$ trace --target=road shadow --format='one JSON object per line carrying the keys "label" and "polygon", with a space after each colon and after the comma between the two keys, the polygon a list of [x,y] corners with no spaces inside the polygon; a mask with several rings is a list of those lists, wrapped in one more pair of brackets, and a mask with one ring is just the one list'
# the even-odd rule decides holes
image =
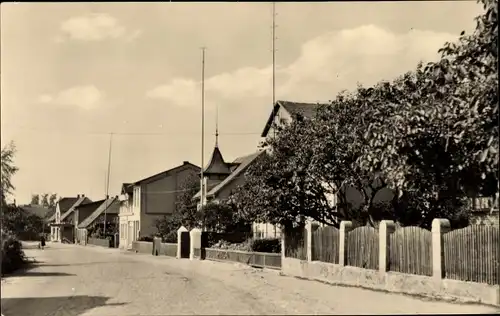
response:
{"label": "road shadow", "polygon": [[33,272],[25,271],[22,273],[20,273],[15,276],[20,277],[47,277],[66,276],[75,276],[75,274],[71,274],[62,272]]}
{"label": "road shadow", "polygon": [[[84,295],[80,296],[48,297],[11,298],[1,298],[2,314],[5,316],[29,316],[52,315],[78,316],[92,309],[105,306],[122,306],[126,303],[107,303],[110,298],[101,296],[91,296]],[[118,315],[118,313],[109,312],[109,315]]]}

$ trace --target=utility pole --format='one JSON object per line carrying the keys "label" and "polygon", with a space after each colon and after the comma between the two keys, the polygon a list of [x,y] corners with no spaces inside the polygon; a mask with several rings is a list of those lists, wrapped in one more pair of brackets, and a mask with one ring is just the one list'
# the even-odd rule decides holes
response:
{"label": "utility pole", "polygon": [[204,171],[203,173],[204,167],[204,117],[205,95],[205,85],[204,87],[205,81],[205,55],[206,47],[201,47],[202,53],[202,59],[201,82],[201,187],[200,185],[201,191],[200,197],[201,199],[201,208],[203,208],[205,203],[205,190]]}
{"label": "utility pole", "polygon": [[112,147],[113,133],[110,133],[109,147],[108,158],[107,177],[106,184],[106,192],[105,201],[104,220],[104,238],[106,235],[106,215],[108,207],[109,189],[110,170],[111,166],[111,159]]}

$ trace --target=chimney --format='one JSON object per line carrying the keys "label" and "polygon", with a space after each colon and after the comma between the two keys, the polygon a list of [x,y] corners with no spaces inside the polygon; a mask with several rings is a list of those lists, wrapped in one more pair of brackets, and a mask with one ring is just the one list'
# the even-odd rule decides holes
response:
{"label": "chimney", "polygon": [[184,166],[185,165],[190,163],[187,161],[183,161]]}
{"label": "chimney", "polygon": [[78,193],[77,198],[80,198],[80,194],[79,195]]}
{"label": "chimney", "polygon": [[82,194],[81,197],[84,198],[85,196],[85,194]]}

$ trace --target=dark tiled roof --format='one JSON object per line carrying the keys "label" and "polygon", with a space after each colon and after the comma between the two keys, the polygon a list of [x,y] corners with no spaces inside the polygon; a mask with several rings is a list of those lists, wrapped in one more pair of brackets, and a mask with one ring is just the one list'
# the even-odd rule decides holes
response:
{"label": "dark tiled roof", "polygon": [[123,183],[122,186],[122,194],[125,193],[133,193],[133,185],[130,183]]}
{"label": "dark tiled roof", "polygon": [[137,185],[145,182],[152,181],[156,181],[152,179],[155,179],[163,175],[165,177],[170,175],[174,173],[180,169],[184,167],[189,167],[196,170],[197,172],[201,171],[201,168],[187,161],[183,161],[185,162],[181,165],[167,170],[156,174],[135,182],[130,185],[130,187],[133,187],[133,185]]}
{"label": "dark tiled roof", "polygon": [[215,147],[210,160],[208,164],[204,169],[203,173],[207,175],[210,174],[217,174],[228,175],[231,173],[230,166],[226,163],[225,163],[221,153],[217,145]]}
{"label": "dark tiled roof", "polygon": [[[75,208],[82,204],[84,204],[92,202],[91,200],[84,196],[81,196],[70,208],[70,209],[65,212],[61,216],[60,221],[62,222],[71,214],[72,214]],[[61,212],[62,214],[62,211]]]}
{"label": "dark tiled roof", "polygon": [[86,228],[91,224],[102,214],[106,211],[106,214],[112,214],[114,215],[119,214],[119,207],[120,205],[119,200],[117,197],[113,197],[103,201],[102,202],[96,210],[83,221],[78,225],[78,228]]}
{"label": "dark tiled roof", "polygon": [[226,178],[207,193],[207,196],[214,196],[223,188],[234,180],[241,176],[243,176],[244,172],[261,154],[266,151],[259,151],[252,154],[242,157],[237,158],[235,161],[241,161],[238,167]]}
{"label": "dark tiled roof", "polygon": [[282,101],[280,100],[275,102],[277,103],[273,106],[273,110],[267,121],[264,129],[260,137],[265,137],[271,127],[275,117],[278,112],[280,107],[282,107],[288,112],[292,115],[299,114],[307,118],[313,118],[317,109],[320,104],[316,103],[306,103],[300,102]]}
{"label": "dark tiled roof", "polygon": [[[57,203],[58,203],[61,214],[65,213],[68,210],[77,202],[79,198],[77,197],[63,197],[65,198],[61,198]],[[47,220],[50,222],[54,221],[56,216],[55,211],[50,218]]]}

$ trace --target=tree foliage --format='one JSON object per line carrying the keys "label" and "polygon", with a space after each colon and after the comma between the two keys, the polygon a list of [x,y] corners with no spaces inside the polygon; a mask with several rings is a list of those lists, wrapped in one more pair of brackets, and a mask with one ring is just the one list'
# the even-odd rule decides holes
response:
{"label": "tree foliage", "polygon": [[[380,219],[393,219],[405,224],[429,226],[433,218],[442,217],[460,221],[466,214],[468,197],[479,195],[490,196],[498,192],[498,48],[498,10],[496,0],[482,0],[485,12],[477,18],[476,30],[468,36],[463,31],[456,43],[444,43],[439,61],[417,65],[416,69],[391,81],[381,82],[369,88],[361,86],[351,93],[341,92],[330,104],[320,107],[313,121],[295,115],[293,122],[278,131],[277,136],[267,142],[271,153],[248,170],[246,183],[234,196],[242,214],[248,218],[274,223],[285,224],[306,216],[327,224],[336,225],[342,218],[373,224]],[[374,197],[377,192],[386,187],[395,190],[395,198],[382,205],[376,205]],[[346,187],[354,187],[361,195],[361,208],[352,208],[344,193]],[[329,194],[337,194],[339,201],[337,208],[330,206],[324,198]]]}
{"label": "tree foliage", "polygon": [[0,181],[1,185],[0,188],[0,192],[2,203],[5,203],[5,199],[11,194],[15,188],[12,182],[12,178],[18,170],[14,163],[14,159],[16,151],[16,148],[14,142],[11,142],[3,148],[2,148],[0,156],[1,171],[0,176]]}

